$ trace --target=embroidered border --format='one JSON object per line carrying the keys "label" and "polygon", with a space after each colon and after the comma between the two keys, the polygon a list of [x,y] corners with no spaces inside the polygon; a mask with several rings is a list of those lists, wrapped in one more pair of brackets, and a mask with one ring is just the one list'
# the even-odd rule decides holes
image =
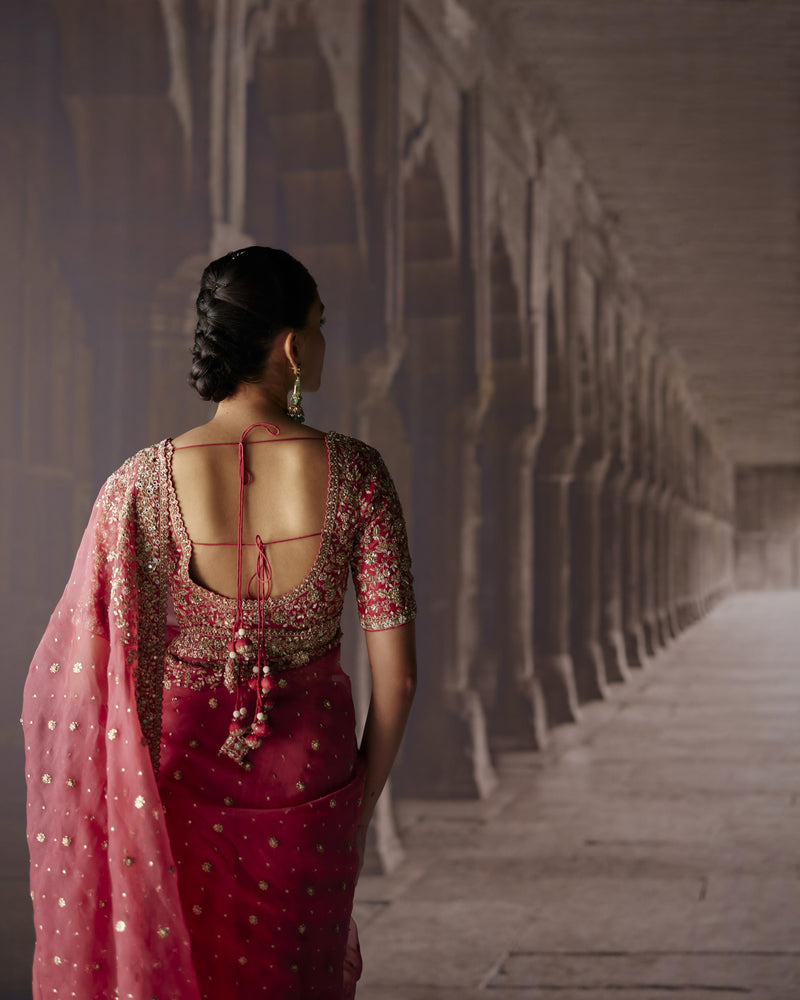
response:
{"label": "embroidered border", "polygon": [[136,690],[137,708],[144,737],[149,747],[154,772],[158,776],[161,735],[164,661],[166,640],[167,574],[166,552],[169,528],[168,515],[168,499],[165,487],[165,445],[163,441],[154,448],[146,449],[141,456],[136,493],[136,571],[138,595],[138,659],[136,675]]}

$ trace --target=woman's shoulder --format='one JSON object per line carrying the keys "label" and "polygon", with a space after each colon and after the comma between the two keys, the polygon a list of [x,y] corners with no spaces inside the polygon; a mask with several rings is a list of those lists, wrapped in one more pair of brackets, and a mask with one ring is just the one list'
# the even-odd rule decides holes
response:
{"label": "woman's shoulder", "polygon": [[139,482],[157,477],[159,469],[159,457],[164,451],[169,438],[141,449],[126,459],[106,480],[101,490],[101,494],[108,496],[127,492]]}
{"label": "woman's shoulder", "polygon": [[374,447],[362,440],[337,431],[332,431],[327,434],[328,441],[337,449],[343,460],[354,469],[363,472],[373,471],[377,469],[384,470],[385,466],[383,459],[379,451]]}

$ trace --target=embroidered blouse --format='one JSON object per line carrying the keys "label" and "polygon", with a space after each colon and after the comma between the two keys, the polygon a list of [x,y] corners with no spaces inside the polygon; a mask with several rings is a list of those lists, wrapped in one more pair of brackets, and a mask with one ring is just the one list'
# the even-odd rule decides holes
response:
{"label": "embroidered blouse", "polygon": [[[263,601],[266,649],[273,671],[303,665],[328,651],[341,640],[340,621],[349,572],[353,575],[360,625],[369,631],[392,628],[413,620],[416,610],[405,525],[397,492],[379,452],[358,440],[335,432],[325,435],[329,473],[325,514],[317,557],[305,579],[293,589]],[[237,600],[213,592],[193,581],[188,571],[193,547],[185,526],[171,476],[172,444],[167,441],[165,470],[171,529],[168,550],[173,636],[167,650],[165,684],[214,687],[220,683],[237,610]],[[251,641],[257,629],[258,603],[256,599],[241,600],[242,626]]]}

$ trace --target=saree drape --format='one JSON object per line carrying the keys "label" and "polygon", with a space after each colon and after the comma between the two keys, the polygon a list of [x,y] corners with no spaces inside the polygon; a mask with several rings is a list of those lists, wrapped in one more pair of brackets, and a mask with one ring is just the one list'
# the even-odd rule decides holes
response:
{"label": "saree drape", "polygon": [[33,659],[25,687],[23,717],[28,787],[28,833],[35,926],[34,998],[217,1000],[250,997],[340,1000],[353,995],[361,963],[351,913],[358,859],[352,844],[360,810],[365,766],[357,752],[350,683],[339,662],[339,621],[348,566],[352,567],[361,622],[365,628],[394,627],[415,615],[404,523],[393,485],[377,453],[351,438],[329,434],[330,496],[319,556],[305,586],[269,607],[277,681],[271,699],[270,734],[249,758],[238,762],[219,753],[235,696],[222,684],[225,628],[230,624],[226,600],[199,587],[188,577],[189,540],[184,536],[170,475],[171,442],[143,450],[108,479],[95,504],[68,583]]}

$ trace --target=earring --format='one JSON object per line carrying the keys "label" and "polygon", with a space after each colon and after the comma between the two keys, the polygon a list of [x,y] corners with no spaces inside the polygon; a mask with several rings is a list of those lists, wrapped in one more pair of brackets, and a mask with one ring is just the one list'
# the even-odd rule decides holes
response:
{"label": "earring", "polygon": [[296,422],[301,424],[305,422],[305,416],[302,405],[302,399],[300,379],[300,367],[298,364],[295,370],[295,379],[286,412],[289,417]]}

